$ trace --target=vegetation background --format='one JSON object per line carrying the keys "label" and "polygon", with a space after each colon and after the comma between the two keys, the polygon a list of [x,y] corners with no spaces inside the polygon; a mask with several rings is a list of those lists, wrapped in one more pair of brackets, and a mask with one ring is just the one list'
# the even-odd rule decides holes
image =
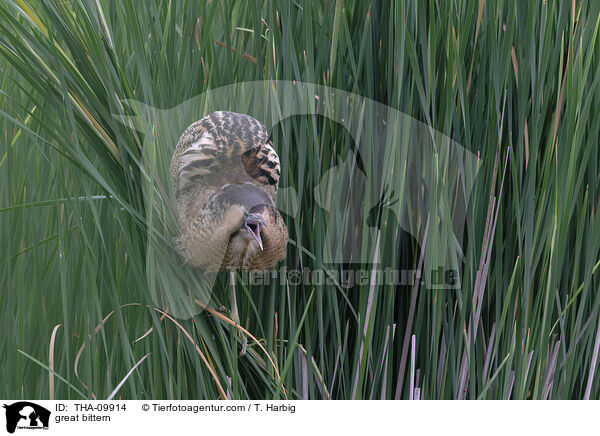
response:
{"label": "vegetation background", "polygon": [[[301,399],[453,399],[600,398],[599,222],[600,52],[600,6],[597,2],[441,1],[321,1],[297,2],[214,1],[3,0],[0,4],[0,324],[0,397],[36,399],[120,398],[125,399]],[[137,100],[165,110],[208,90],[235,83],[265,79],[294,80],[325,85],[366,96],[418,119],[480,156],[481,166],[468,207],[461,290],[439,292],[388,286],[358,286],[348,290],[333,286],[238,286],[241,323],[252,335],[247,356],[239,357],[239,338],[224,312],[207,311],[185,320],[158,311],[149,295],[151,210],[141,134],[115,115],[132,115],[123,100]],[[351,148],[350,139],[334,124],[315,116],[286,119],[273,134],[287,175],[286,186],[298,189],[315,183],[326,170],[310,157]],[[312,253],[323,236],[326,220],[305,197],[300,218],[287,224],[294,243],[288,249],[287,267],[305,268],[310,263],[298,247]],[[417,270],[420,254],[417,242],[406,237],[391,257]],[[226,278],[220,278],[213,308],[226,301]],[[399,232],[389,225],[385,235]],[[280,144],[294,144],[293,153]]]}

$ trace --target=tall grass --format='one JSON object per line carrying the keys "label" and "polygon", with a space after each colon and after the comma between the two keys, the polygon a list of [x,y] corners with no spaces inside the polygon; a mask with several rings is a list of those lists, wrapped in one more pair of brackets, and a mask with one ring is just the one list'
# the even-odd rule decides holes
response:
{"label": "tall grass", "polygon": [[[600,338],[598,179],[600,120],[599,5],[589,2],[456,1],[452,2],[264,2],[151,0],[146,2],[4,0],[0,5],[0,256],[1,398],[170,398],[451,399],[600,398],[600,371],[597,360]],[[241,324],[249,334],[249,353],[239,358],[239,338],[226,313],[215,310],[227,303],[227,277],[217,277],[215,293],[206,310],[192,316],[173,316],[155,297],[165,283],[197,284],[198,276],[170,252],[168,233],[173,231],[168,180],[161,176],[175,143],[160,139],[180,132],[144,130],[127,121],[138,114],[127,100],[168,111],[191,98],[223,86],[266,79],[314,83],[358,94],[400,111],[449,138],[481,158],[467,208],[460,290],[433,291],[418,287],[367,284],[347,289],[334,285],[238,285]],[[341,125],[314,114],[286,118],[273,128],[273,141],[282,159],[282,187],[298,193],[298,214],[285,216],[292,240],[285,266],[304,270],[319,265],[319,249],[327,231],[328,217],[309,194],[333,163],[345,158],[356,145]],[[381,252],[394,263],[413,270],[436,255],[399,231],[393,220],[383,218]],[[242,95],[233,110],[271,110],[273,105]],[[206,113],[190,113],[180,123],[200,118]],[[370,266],[366,252],[360,254],[359,263]],[[424,234],[427,220],[421,217],[419,234]]]}

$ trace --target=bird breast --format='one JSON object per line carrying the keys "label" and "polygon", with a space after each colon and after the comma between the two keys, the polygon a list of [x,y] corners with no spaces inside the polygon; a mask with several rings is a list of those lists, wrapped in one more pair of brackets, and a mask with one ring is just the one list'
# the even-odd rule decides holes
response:
{"label": "bird breast", "polygon": [[247,233],[242,231],[238,231],[231,235],[225,256],[223,260],[223,266],[227,269],[231,268],[244,270],[251,269],[251,261],[260,250],[260,248],[256,240]]}

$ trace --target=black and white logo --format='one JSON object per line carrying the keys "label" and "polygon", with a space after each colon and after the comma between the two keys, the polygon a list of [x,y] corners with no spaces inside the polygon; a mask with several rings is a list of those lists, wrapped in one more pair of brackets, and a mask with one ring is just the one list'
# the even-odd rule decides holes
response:
{"label": "black and white logo", "polygon": [[50,416],[51,412],[43,407],[31,402],[22,401],[7,405],[2,405],[6,410],[6,430],[10,433],[14,433],[16,429],[48,429]]}

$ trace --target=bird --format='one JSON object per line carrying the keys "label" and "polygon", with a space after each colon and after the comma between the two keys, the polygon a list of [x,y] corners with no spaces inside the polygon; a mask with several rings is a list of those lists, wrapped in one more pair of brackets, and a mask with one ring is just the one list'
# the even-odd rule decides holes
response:
{"label": "bird", "polygon": [[173,154],[170,166],[170,173],[175,195],[179,233],[175,240],[175,247],[187,263],[206,272],[230,271],[232,316],[239,325],[239,319],[235,297],[235,281],[234,270],[263,271],[272,267],[285,257],[288,238],[288,232],[284,221],[275,205],[280,175],[279,157],[263,124],[249,115],[226,111],[216,111],[191,124],[181,135]]}

